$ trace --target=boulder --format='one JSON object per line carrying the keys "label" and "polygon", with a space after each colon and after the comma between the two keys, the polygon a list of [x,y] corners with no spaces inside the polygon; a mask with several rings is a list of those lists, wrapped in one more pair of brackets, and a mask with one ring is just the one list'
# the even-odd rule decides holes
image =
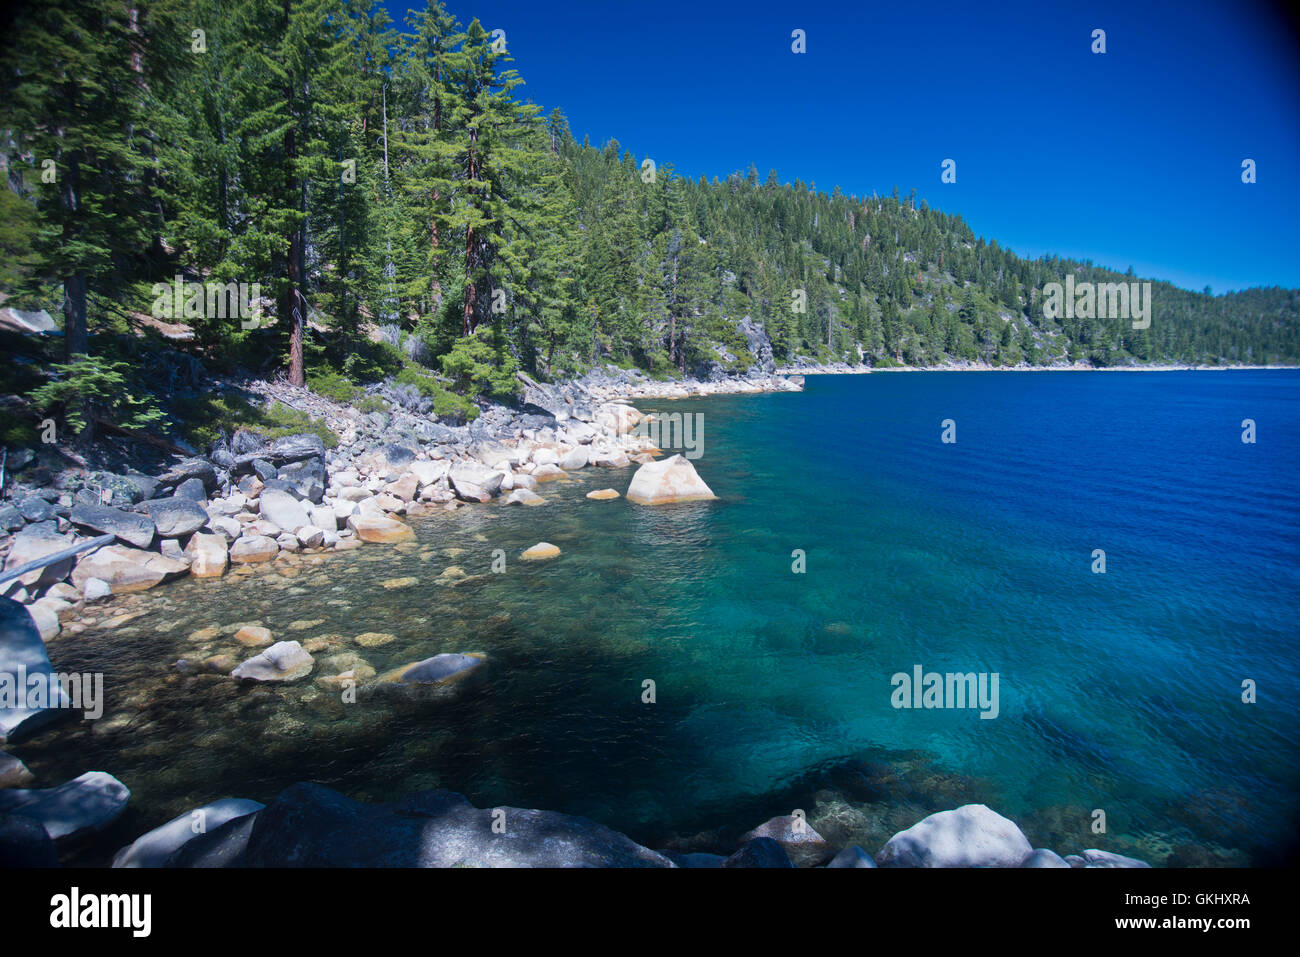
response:
{"label": "boulder", "polygon": [[213,516],[206,525],[214,533],[219,535],[228,543],[238,539],[242,533],[242,527],[237,519],[225,516]]}
{"label": "boulder", "polygon": [[209,496],[216,491],[220,484],[216,470],[212,463],[200,458],[191,458],[172,466],[166,473],[158,477],[156,488],[165,492],[170,492],[189,479],[196,478],[200,480]]}
{"label": "boulder", "polygon": [[504,473],[487,468],[479,463],[458,463],[449,469],[449,481],[457,496],[464,501],[479,502],[487,502],[499,492]]}
{"label": "boulder", "polygon": [[485,656],[480,653],[463,654],[457,653],[442,653],[416,663],[399,667],[376,680],[383,682],[410,685],[435,685],[448,683],[463,678],[484,664]]}
{"label": "boulder", "polygon": [[565,477],[565,473],[558,465],[547,463],[537,466],[531,474],[531,476],[535,482],[540,483],[554,481]]}
{"label": "boulder", "polygon": [[419,480],[414,474],[408,471],[397,480],[386,485],[385,492],[403,502],[410,502],[414,500],[419,490]]}
{"label": "boulder", "polygon": [[[666,857],[586,818],[552,812],[508,807],[475,809],[463,796],[447,791],[422,791],[390,804],[372,805],[358,803],[331,789],[311,783],[293,784],[253,817],[250,832],[241,850],[219,861],[219,866],[275,867],[672,867]],[[505,832],[495,833],[493,821],[504,821]],[[188,847],[172,858],[173,862],[185,861]],[[226,831],[234,821],[217,830]]]}
{"label": "boulder", "polygon": [[620,498],[620,493],[613,489],[602,489],[587,493],[586,498],[594,500],[610,500]]}
{"label": "boulder", "polygon": [[84,590],[86,583],[93,578],[107,583],[114,594],[138,592],[184,575],[190,569],[187,564],[156,553],[119,545],[108,545],[81,556],[72,574],[73,583]]}
{"label": "boulder", "polygon": [[156,526],[159,536],[170,538],[179,537],[190,534],[204,527],[209,520],[208,514],[198,502],[185,498],[170,497],[143,502],[136,507],[147,514]]}
{"label": "boulder", "polygon": [[155,522],[149,516],[106,506],[79,504],[72,509],[69,518],[72,524],[99,534],[112,534],[125,544],[144,549],[151,545],[155,536]]}
{"label": "boulder", "polygon": [[802,816],[784,815],[775,817],[741,836],[740,841],[744,843],[760,838],[771,838],[783,847],[791,861],[797,866],[807,867],[823,863],[833,855],[833,850],[821,835]]}
{"label": "boulder", "polygon": [[[54,519],[28,525],[14,536],[3,568],[7,571],[73,546],[75,540],[73,536],[60,534]],[[75,558],[68,558],[25,573],[16,580],[27,588],[48,586],[64,579],[72,569]]]}
{"label": "boulder", "polygon": [[669,458],[644,464],[635,473],[626,493],[627,500],[642,505],[661,505],[674,503],[713,500],[717,498],[699,476],[691,462],[678,453]]}
{"label": "boulder", "polygon": [[280,529],[292,533],[305,526],[312,524],[310,516],[303,504],[287,492],[268,487],[261,493],[259,509],[261,515]]}
{"label": "boulder", "polygon": [[877,866],[873,858],[857,845],[853,845],[843,849],[827,864],[827,868],[876,868]]}
{"label": "boulder", "polygon": [[185,480],[178,485],[173,493],[174,498],[187,499],[199,503],[205,502],[208,497],[207,490],[201,479],[191,478]]}
{"label": "boulder", "polygon": [[984,805],[970,804],[956,809],[932,814],[911,827],[894,835],[875,857],[879,867],[1019,867],[1034,850],[1017,825]]}
{"label": "boulder", "polygon": [[559,460],[558,465],[563,469],[567,471],[579,470],[588,466],[588,450],[584,445],[579,445],[571,451],[566,454]]}
{"label": "boulder", "polygon": [[201,532],[192,536],[185,549],[185,555],[190,563],[190,573],[196,577],[217,577],[223,574],[228,564],[228,550],[226,539],[221,535]]}
{"label": "boulder", "polygon": [[347,521],[348,527],[353,530],[362,542],[389,543],[414,539],[414,532],[411,527],[400,521],[391,518],[365,514],[357,514],[349,517]]}
{"label": "boulder", "polygon": [[448,475],[449,464],[444,461],[413,461],[407,468],[409,473],[415,476],[420,486],[432,485]]}
{"label": "boulder", "polygon": [[301,546],[310,548],[319,547],[323,544],[325,536],[325,530],[314,525],[308,525],[299,529],[296,534],[297,541]]}
{"label": "boulder", "polygon": [[232,545],[229,551],[229,559],[231,563],[244,564],[251,564],[262,563],[273,559],[279,554],[279,546],[275,539],[262,535],[249,535],[240,538]]}
{"label": "boulder", "polygon": [[235,817],[188,840],[167,858],[162,866],[170,868],[219,868],[235,866],[241,861],[258,812]]}
{"label": "boulder", "polygon": [[41,600],[27,606],[27,610],[35,624],[42,641],[48,641],[60,633],[61,628],[58,611],[53,607]]}
{"label": "boulder", "polygon": [[1019,866],[1026,868],[1070,868],[1070,864],[1053,851],[1049,849],[1035,849]]}
{"label": "boulder", "polygon": [[256,656],[245,661],[231,672],[232,677],[243,680],[284,683],[298,680],[310,674],[314,664],[312,656],[296,641],[282,641],[271,646]]}
{"label": "boulder", "polygon": [[735,852],[719,865],[724,868],[794,868],[785,850],[779,843],[768,837],[759,837],[744,844]]}
{"label": "boulder", "polygon": [[[0,598],[0,684],[6,692],[0,699],[0,743],[19,740],[48,723],[68,715],[69,700],[57,683],[50,685],[51,664],[37,626],[27,609],[19,603],[7,598]],[[52,693],[52,700],[35,701],[24,695],[20,705],[15,694],[20,684],[26,682],[28,687],[36,675]]]}
{"label": "boulder", "polygon": [[100,771],[85,773],[61,786],[45,789],[12,789],[0,791],[0,812],[31,818],[41,824],[51,839],[57,842],[72,839],[101,830],[118,817],[125,809],[130,797],[129,789],[110,774]]}
{"label": "boulder", "polygon": [[113,868],[161,868],[173,854],[200,834],[213,830],[229,821],[255,813],[265,807],[261,803],[247,799],[223,798],[181,815],[139,837],[131,844],[118,851],[112,862]]}

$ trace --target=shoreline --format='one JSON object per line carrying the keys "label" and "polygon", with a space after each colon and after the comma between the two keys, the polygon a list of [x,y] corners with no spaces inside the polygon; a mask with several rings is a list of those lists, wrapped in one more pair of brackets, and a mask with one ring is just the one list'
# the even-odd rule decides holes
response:
{"label": "shoreline", "polygon": [[930,366],[853,367],[847,366],[812,366],[784,367],[777,370],[777,375],[829,375],[840,374],[855,375],[880,373],[933,372],[1163,372],[1186,371],[1229,371],[1300,370],[1300,365],[1189,365],[1173,364],[1122,366],[1096,366],[1080,363],[1067,365],[1035,366],[993,366],[977,364]]}

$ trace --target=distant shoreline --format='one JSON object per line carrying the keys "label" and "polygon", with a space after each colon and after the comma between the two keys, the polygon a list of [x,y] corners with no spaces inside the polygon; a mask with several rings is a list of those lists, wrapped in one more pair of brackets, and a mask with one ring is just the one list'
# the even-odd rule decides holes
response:
{"label": "distant shoreline", "polygon": [[785,367],[777,370],[777,375],[819,375],[924,372],[1143,372],[1202,371],[1221,371],[1300,370],[1300,365],[1154,365],[1100,367],[1082,364],[1051,366],[993,366],[972,364],[966,365],[873,367],[843,367],[825,366]]}

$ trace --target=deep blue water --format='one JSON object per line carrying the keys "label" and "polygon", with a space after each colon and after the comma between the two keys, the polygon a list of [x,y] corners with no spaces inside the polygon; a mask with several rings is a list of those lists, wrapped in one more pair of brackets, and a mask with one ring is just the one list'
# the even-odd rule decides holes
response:
{"label": "deep blue water", "polygon": [[[118,689],[147,684],[153,705],[119,735],[74,730],[19,753],[50,775],[103,767],[133,787],[136,833],[201,800],[228,794],[268,799],[290,782],[310,777],[371,801],[434,785],[459,789],[478,804],[544,807],[588,815],[655,846],[707,832],[693,846],[722,848],[740,830],[838,792],[863,815],[845,832],[872,849],[930,810],[978,799],[1020,822],[1033,840],[1067,854],[1096,845],[1167,863],[1170,852],[1208,848],[1204,863],[1262,863],[1296,837],[1300,753],[1294,736],[1300,707],[1300,373],[1285,370],[1163,373],[920,373],[808,378],[806,392],[658,403],[660,410],[703,414],[703,455],[694,463],[721,500],[654,509],[582,497],[607,484],[624,491],[631,474],[587,469],[576,482],[544,486],[545,508],[473,507],[417,526],[421,553],[371,547],[330,558],[307,578],[185,582],[159,592],[132,637],[117,633],[51,645],[56,665],[107,668]],[[423,715],[328,708],[312,686],[253,691],[173,676],[190,629],[260,619],[281,637],[291,621],[310,617],[328,633],[395,632],[394,644],[360,651],[379,670],[442,651],[485,651],[493,662],[484,688],[456,705]],[[918,665],[927,671],[999,674],[999,715],[986,721],[973,709],[894,709],[890,676]],[[560,560],[490,575],[491,549],[518,550],[543,539],[563,548]],[[484,577],[454,590],[432,580],[449,563]],[[379,580],[416,576],[420,586],[389,593]],[[941,443],[941,420],[955,420],[957,443]],[[1093,809],[1106,811],[1107,834],[1091,833]],[[1257,704],[1241,702],[1244,679],[1257,682]],[[1244,418],[1256,421],[1257,443],[1241,442]],[[1093,573],[1093,549],[1106,551],[1106,574]],[[641,702],[643,680],[656,682],[656,703]],[[806,573],[792,572],[794,549],[806,553]]]}

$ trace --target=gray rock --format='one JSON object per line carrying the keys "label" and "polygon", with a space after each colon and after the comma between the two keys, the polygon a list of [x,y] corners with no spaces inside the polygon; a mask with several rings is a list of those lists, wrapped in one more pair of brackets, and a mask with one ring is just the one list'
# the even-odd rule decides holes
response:
{"label": "gray rock", "polygon": [[313,523],[305,507],[292,495],[280,489],[268,487],[264,489],[260,498],[260,512],[263,517],[286,532],[295,533],[300,529]]}
{"label": "gray rock", "polygon": [[124,811],[130,796],[129,789],[110,774],[100,771],[85,773],[62,785],[47,789],[15,789],[0,791],[0,812],[24,816],[38,821],[55,842],[71,839],[101,830],[113,821]]}
{"label": "gray rock", "polygon": [[150,547],[155,536],[155,522],[149,516],[101,505],[79,504],[72,509],[69,518],[74,525],[101,534],[113,534],[122,542],[142,549]]}
{"label": "gray rock", "polygon": [[1070,864],[1050,849],[1035,849],[1024,861],[1020,866],[1026,868],[1070,868]]}
{"label": "gray rock", "polygon": [[313,668],[314,660],[297,641],[282,641],[272,645],[257,655],[245,661],[231,672],[231,676],[238,679],[265,682],[291,682],[307,676]]}
{"label": "gray rock", "polygon": [[5,694],[5,703],[0,706],[0,743],[20,740],[45,724],[69,716],[68,699],[56,682],[50,686],[51,666],[36,623],[26,608],[11,599],[0,598],[0,682],[11,683],[11,691],[25,680],[29,689],[32,677],[39,676],[47,690],[53,692],[44,707],[34,706],[30,697],[23,701],[23,707],[19,707],[12,694]]}
{"label": "gray rock", "polygon": [[21,868],[53,868],[59,865],[57,849],[42,825],[34,819],[18,815],[0,813],[0,869]]}
{"label": "gray rock", "polygon": [[857,845],[853,845],[843,849],[827,864],[827,868],[876,868],[877,866],[873,858]]}
{"label": "gray rock", "polygon": [[111,596],[112,592],[111,586],[103,580],[95,578],[90,578],[85,581],[83,588],[83,600],[88,604],[102,600]]}
{"label": "gray rock", "polygon": [[199,503],[205,502],[208,497],[207,490],[203,482],[197,478],[189,478],[179,484],[172,495],[177,498],[186,499]]}
{"label": "gray rock", "polygon": [[1082,852],[1082,857],[1085,862],[1085,866],[1091,868],[1150,868],[1150,864],[1141,860],[1105,851],[1094,849],[1087,849]]}
{"label": "gray rock", "polygon": [[22,529],[26,523],[25,519],[17,508],[11,505],[0,506],[0,529],[10,532]]}
{"label": "gray rock", "polygon": [[55,518],[56,514],[55,508],[46,500],[36,495],[30,495],[18,501],[17,508],[27,522],[44,522]]}
{"label": "gray rock", "polygon": [[173,466],[157,479],[158,490],[172,491],[188,479],[199,479],[208,494],[215,492],[220,484],[215,468],[212,463],[200,458],[190,458]]}
{"label": "gray rock", "polygon": [[[10,549],[4,565],[5,570],[11,570],[27,563],[65,549],[74,544],[73,536],[60,534],[55,521],[51,520],[28,525],[14,536]],[[17,580],[27,588],[48,586],[64,580],[72,569],[76,558],[68,558],[26,573]]]}
{"label": "gray rock", "polygon": [[957,809],[932,814],[910,828],[894,835],[875,857],[879,867],[1018,867],[1034,850],[1015,823],[982,805],[970,804]]}
{"label": "gray rock", "polygon": [[297,498],[320,504],[323,499],[326,479],[324,466],[320,459],[310,459],[299,462],[289,463],[279,468],[277,477],[272,482],[268,482],[268,487],[282,483]]}
{"label": "gray rock", "polygon": [[140,503],[137,508],[152,518],[160,537],[173,538],[190,534],[204,527],[209,520],[209,516],[203,507],[196,502],[186,498],[171,497],[151,500]]}
{"label": "gray rock", "polygon": [[258,813],[253,813],[235,818],[190,839],[169,856],[162,866],[170,868],[220,868],[240,866]]}
{"label": "gray rock", "polygon": [[253,473],[264,482],[272,480],[278,477],[278,471],[272,463],[260,458],[254,458],[251,463]]}
{"label": "gray rock", "polygon": [[679,868],[688,869],[705,869],[720,868],[726,859],[723,855],[700,852],[695,852],[683,854],[661,849],[659,853],[668,859]]}
{"label": "gray rock", "polygon": [[181,815],[143,835],[115,855],[112,864],[113,868],[149,868],[162,867],[170,857],[184,845],[201,834],[217,828],[231,820],[255,813],[264,807],[261,803],[247,799],[223,798]]}
{"label": "gray rock", "polygon": [[[319,785],[301,782],[283,791],[276,800],[255,815],[243,853],[228,855],[221,866],[299,867],[673,867],[670,859],[588,819],[553,812],[514,808],[475,808],[459,794],[446,791],[423,791],[391,804],[365,805]],[[503,813],[504,833],[493,832],[494,809]],[[188,848],[175,859],[183,860]]]}
{"label": "gray rock", "polygon": [[794,864],[790,860],[784,848],[776,841],[768,837],[759,837],[744,844],[720,865],[724,868],[793,868]]}

